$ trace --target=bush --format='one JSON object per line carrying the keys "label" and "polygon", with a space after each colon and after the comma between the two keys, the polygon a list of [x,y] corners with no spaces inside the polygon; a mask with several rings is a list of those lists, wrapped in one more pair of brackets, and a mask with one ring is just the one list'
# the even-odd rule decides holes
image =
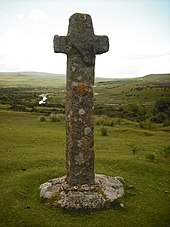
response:
{"label": "bush", "polygon": [[101,129],[101,135],[103,136],[107,136],[107,128],[103,127]]}
{"label": "bush", "polygon": [[45,116],[39,116],[38,120],[41,122],[47,121],[46,120]]}
{"label": "bush", "polygon": [[163,123],[166,119],[167,116],[163,113],[158,113],[158,114],[154,116],[150,119],[152,123],[153,122],[158,123]]}
{"label": "bush", "polygon": [[110,117],[106,116],[102,116],[100,117],[96,117],[95,120],[95,124],[97,125],[110,126],[114,126],[115,124],[114,119]]}
{"label": "bush", "polygon": [[140,105],[134,104],[129,104],[128,106],[124,108],[123,112],[123,116],[129,119],[132,119],[137,121],[141,121],[147,118],[146,117],[145,115],[147,114],[147,111],[145,107]]}
{"label": "bush", "polygon": [[155,104],[155,109],[159,112],[166,112],[167,111],[169,106],[170,106],[170,100],[167,100],[166,98],[162,98],[158,100]]}
{"label": "bush", "polygon": [[9,109],[17,111],[26,111],[26,108],[22,105],[17,104],[19,105],[16,104],[13,104]]}
{"label": "bush", "polygon": [[49,117],[51,122],[60,122],[64,120],[65,120],[65,115],[61,114],[57,114],[51,113]]}

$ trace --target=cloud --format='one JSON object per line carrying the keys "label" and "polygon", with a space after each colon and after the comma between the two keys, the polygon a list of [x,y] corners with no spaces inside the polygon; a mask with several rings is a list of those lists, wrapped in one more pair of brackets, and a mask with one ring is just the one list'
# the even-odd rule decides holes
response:
{"label": "cloud", "polygon": [[134,56],[130,56],[127,58],[132,59],[137,59],[135,60],[140,59],[138,60],[146,59],[157,58],[161,57],[168,56],[170,55],[170,52],[168,51],[164,53],[159,53],[159,52],[151,54],[153,53],[136,54],[132,55]]}
{"label": "cloud", "polygon": [[19,19],[23,19],[24,17],[24,15],[23,14],[20,14],[16,15],[16,18]]}
{"label": "cloud", "polygon": [[25,42],[25,37],[22,31],[14,29],[12,29],[7,32],[1,35],[0,36],[0,46],[1,54],[15,54],[19,52],[19,51],[23,49],[23,45]]}
{"label": "cloud", "polygon": [[40,20],[48,18],[47,17],[47,13],[44,11],[36,9],[35,9],[31,11],[28,16],[29,18],[35,21],[39,21]]}
{"label": "cloud", "polygon": [[19,66],[12,64],[10,64],[6,63],[8,64],[2,63],[0,63],[0,72],[4,72],[13,71],[11,72],[16,71],[20,71],[20,70]]}
{"label": "cloud", "polygon": [[135,48],[131,50],[127,51],[127,56],[126,54],[125,58],[135,60],[149,59],[153,58],[157,58],[167,56],[167,58],[170,54],[170,45],[166,44],[168,45],[148,45],[138,46],[138,48]]}

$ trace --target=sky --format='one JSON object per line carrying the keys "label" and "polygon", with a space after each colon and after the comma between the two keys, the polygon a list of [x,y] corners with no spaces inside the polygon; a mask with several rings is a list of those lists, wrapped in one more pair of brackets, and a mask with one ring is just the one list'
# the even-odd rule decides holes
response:
{"label": "sky", "polygon": [[53,50],[53,39],[54,35],[67,35],[69,17],[75,13],[86,13],[91,15],[93,22],[94,31],[96,35],[108,35],[110,47],[108,52],[104,54],[96,56],[95,75],[100,77],[117,78],[138,77],[154,73],[170,73],[170,0],[0,0],[0,72],[32,71],[53,73],[62,74],[66,74],[66,64],[67,58],[65,54],[56,54]]}

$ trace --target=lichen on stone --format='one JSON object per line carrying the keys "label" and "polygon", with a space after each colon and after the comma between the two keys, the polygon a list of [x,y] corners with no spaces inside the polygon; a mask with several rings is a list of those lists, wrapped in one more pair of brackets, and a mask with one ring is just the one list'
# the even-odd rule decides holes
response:
{"label": "lichen on stone", "polygon": [[79,109],[79,115],[84,115],[85,114],[85,110],[83,109]]}
{"label": "lichen on stone", "polygon": [[84,134],[87,135],[91,133],[92,133],[92,131],[90,127],[86,127],[84,130]]}
{"label": "lichen on stone", "polygon": [[85,161],[84,158],[83,154],[81,151],[79,154],[75,156],[75,160],[76,164],[81,165],[82,163],[83,165]]}

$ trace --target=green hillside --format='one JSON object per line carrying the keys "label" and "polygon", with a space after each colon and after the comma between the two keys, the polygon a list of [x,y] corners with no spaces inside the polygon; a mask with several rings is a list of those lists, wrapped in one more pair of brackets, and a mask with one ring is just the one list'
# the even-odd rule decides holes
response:
{"label": "green hillside", "polygon": [[151,105],[157,100],[161,97],[166,97],[167,99],[170,95],[170,74],[164,74],[160,75],[156,74],[158,75],[149,75],[144,77],[132,79],[117,79],[110,81],[101,81],[97,82],[95,90],[95,93],[97,93],[95,98],[97,103],[103,103],[113,105],[120,105],[125,104],[134,103],[142,105],[142,104],[147,105]]}
{"label": "green hillside", "polygon": [[169,81],[170,79],[170,74],[149,74],[151,75],[147,75],[142,78],[144,80],[149,80],[149,81],[153,80],[156,81],[154,80],[159,81],[167,81],[165,80]]}
{"label": "green hillside", "polygon": [[[161,100],[164,104],[169,106],[170,100],[170,74],[157,74],[153,75],[148,75],[144,77],[129,79],[112,79],[96,78],[94,89],[95,113],[97,115],[106,115],[110,117],[121,117],[140,121],[141,120],[150,119],[154,115],[160,114],[155,109],[155,104]],[[21,72],[19,73],[0,73],[0,92],[1,98],[0,102],[1,108],[6,109],[37,112],[48,114],[52,112],[60,113],[64,113],[65,97],[65,83],[66,79],[64,75],[30,72]],[[45,105],[39,105],[40,97],[41,94],[47,94],[47,100]],[[162,120],[157,121],[163,122],[169,115],[169,107],[167,107],[165,112],[163,110]]]}
{"label": "green hillside", "polygon": [[64,75],[56,74],[45,73],[33,72],[14,72],[9,73],[5,72],[6,73],[0,72],[0,87],[3,88],[15,88],[22,87],[26,88],[39,87],[57,87],[64,86],[65,82],[65,77]]}

